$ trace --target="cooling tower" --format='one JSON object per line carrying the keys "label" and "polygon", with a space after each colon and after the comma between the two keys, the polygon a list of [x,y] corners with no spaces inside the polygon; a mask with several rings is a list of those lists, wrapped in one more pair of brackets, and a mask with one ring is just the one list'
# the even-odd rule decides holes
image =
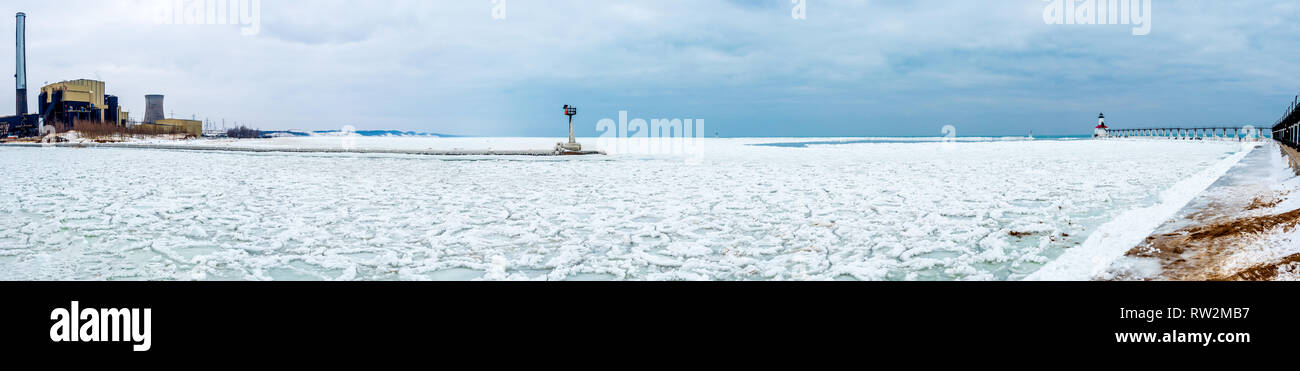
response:
{"label": "cooling tower", "polygon": [[146,95],[146,110],[144,118],[144,123],[152,124],[160,120],[164,119],[164,95]]}

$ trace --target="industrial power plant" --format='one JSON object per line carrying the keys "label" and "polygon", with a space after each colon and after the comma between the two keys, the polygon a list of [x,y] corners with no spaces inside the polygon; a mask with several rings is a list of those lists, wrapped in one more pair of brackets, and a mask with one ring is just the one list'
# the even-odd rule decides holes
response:
{"label": "industrial power plant", "polygon": [[37,113],[29,114],[28,106],[26,39],[26,14],[19,11],[16,15],[16,108],[14,116],[0,116],[0,137],[9,139],[38,137],[49,131],[41,129],[49,126],[59,132],[75,130],[80,126],[112,127],[139,134],[176,134],[192,137],[203,136],[203,121],[164,118],[163,95],[146,95],[146,110],[143,120],[137,122],[130,119],[129,112],[123,109],[119,97],[108,94],[105,81],[81,79],[58,82],[41,87],[37,102]]}

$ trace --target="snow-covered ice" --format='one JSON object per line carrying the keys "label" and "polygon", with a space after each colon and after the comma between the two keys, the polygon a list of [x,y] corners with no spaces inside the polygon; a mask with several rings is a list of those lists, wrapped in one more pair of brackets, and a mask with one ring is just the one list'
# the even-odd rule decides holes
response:
{"label": "snow-covered ice", "polygon": [[[450,157],[396,155],[215,152],[90,148],[0,148],[0,216],[0,279],[21,280],[768,280],[1021,280],[1085,243],[1103,225],[1131,211],[1187,202],[1177,194],[1241,155],[1240,143],[1082,140],[833,144],[794,148],[752,145],[799,139],[706,139],[698,156],[618,155],[568,158]],[[357,138],[356,147],[453,148],[490,140],[502,146],[554,145],[554,138]],[[319,145],[339,138],[312,139],[287,144],[282,137],[254,145]]]}

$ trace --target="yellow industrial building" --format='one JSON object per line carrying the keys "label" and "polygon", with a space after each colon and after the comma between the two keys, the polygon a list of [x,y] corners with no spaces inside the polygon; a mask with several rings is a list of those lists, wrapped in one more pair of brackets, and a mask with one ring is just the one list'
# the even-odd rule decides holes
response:
{"label": "yellow industrial building", "polygon": [[134,127],[135,130],[142,133],[155,134],[185,134],[186,136],[199,137],[203,136],[203,122],[195,120],[169,119],[161,119],[151,123],[139,124]]}
{"label": "yellow industrial building", "polygon": [[41,88],[38,103],[40,115],[48,122],[58,122],[71,123],[79,120],[109,123],[120,126],[126,126],[129,122],[129,113],[122,110],[116,96],[106,94],[106,84],[101,81],[85,79],[79,79],[50,84]]}
{"label": "yellow industrial building", "polygon": [[[105,91],[106,84],[101,81],[82,79],[66,81],[47,85],[41,89],[41,92],[51,96],[56,91],[63,91],[63,100],[69,102],[87,102],[94,106],[99,107],[105,106],[103,94]],[[48,99],[42,103],[50,103]]]}
{"label": "yellow industrial building", "polygon": [[[78,121],[89,121],[109,123],[125,127],[131,124],[128,112],[122,110],[117,97],[105,94],[106,84],[99,80],[79,79],[46,85],[42,88],[39,101],[42,116],[49,122],[57,122],[72,123]],[[203,122],[195,120],[173,119],[162,118],[160,102],[159,107],[154,107],[155,113],[159,118],[132,126],[132,131],[144,134],[182,134],[200,138],[203,134]]]}

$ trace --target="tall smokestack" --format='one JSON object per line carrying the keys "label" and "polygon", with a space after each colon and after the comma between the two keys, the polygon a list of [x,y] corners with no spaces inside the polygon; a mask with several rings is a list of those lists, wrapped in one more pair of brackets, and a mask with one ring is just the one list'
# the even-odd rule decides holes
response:
{"label": "tall smokestack", "polygon": [[146,95],[146,113],[143,121],[146,123],[154,123],[160,120],[164,119],[164,95]]}
{"label": "tall smokestack", "polygon": [[16,80],[16,113],[20,116],[27,114],[27,92],[25,46],[25,13],[20,12],[16,14],[16,72],[15,76]]}

